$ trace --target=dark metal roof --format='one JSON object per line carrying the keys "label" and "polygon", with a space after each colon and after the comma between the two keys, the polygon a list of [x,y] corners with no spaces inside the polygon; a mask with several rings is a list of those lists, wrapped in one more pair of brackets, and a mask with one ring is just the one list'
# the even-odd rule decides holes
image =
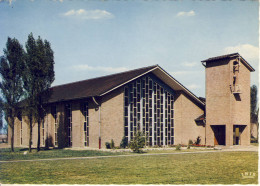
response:
{"label": "dark metal roof", "polygon": [[241,61],[251,72],[256,70],[255,69],[238,53],[233,53],[231,54],[230,54],[219,56],[214,57],[206,59],[207,60],[200,61],[202,62],[206,62],[204,63],[211,62],[224,59],[235,57],[240,57],[242,60]]}
{"label": "dark metal roof", "polygon": [[203,62],[209,62],[223,59],[228,58],[235,56],[238,56],[240,54],[236,53],[231,53],[233,54],[229,54],[213,57],[212,57],[202,61]]}
{"label": "dark metal roof", "polygon": [[112,89],[123,84],[124,83],[137,77],[148,72],[157,67],[157,65],[153,65],[155,66],[151,66],[134,70],[132,70],[125,72],[115,74],[96,78],[80,81],[62,85],[56,86],[50,88],[51,94],[51,96],[48,101],[49,103],[61,101],[78,99],[90,97],[95,96],[100,96]]}
{"label": "dark metal roof", "polygon": [[199,97],[199,101],[200,100],[205,103],[206,103],[206,98],[202,97]]}

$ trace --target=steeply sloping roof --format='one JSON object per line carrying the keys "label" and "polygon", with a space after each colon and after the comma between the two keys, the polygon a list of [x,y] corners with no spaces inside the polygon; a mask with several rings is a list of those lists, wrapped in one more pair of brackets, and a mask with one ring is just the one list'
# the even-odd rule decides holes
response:
{"label": "steeply sloping roof", "polygon": [[96,78],[80,81],[62,85],[51,87],[51,91],[52,93],[50,98],[48,102],[54,102],[66,100],[70,100],[83,98],[95,96],[100,96],[104,93],[130,80],[143,74],[148,72],[153,69],[157,67],[156,64],[155,66],[151,66],[134,70],[129,71],[115,74]]}
{"label": "steeply sloping roof", "polygon": [[174,90],[179,90],[183,91],[190,96],[192,100],[193,100],[197,103],[203,108],[206,104],[202,101],[175,79],[159,66],[155,65],[143,68],[132,70],[125,72],[115,74],[87,80],[56,86],[51,88],[51,96],[48,102],[50,103],[62,101],[72,100],[90,97],[97,96],[102,96],[128,83],[129,82],[134,80],[146,74],[151,73],[155,75],[170,87]]}
{"label": "steeply sloping roof", "polygon": [[231,53],[233,54],[229,54],[215,57],[209,58],[205,60],[201,61],[202,62],[206,63],[215,61],[220,60],[226,59],[229,58],[238,57],[240,58],[242,63],[252,72],[252,71],[256,71],[255,70],[242,56],[238,53]]}

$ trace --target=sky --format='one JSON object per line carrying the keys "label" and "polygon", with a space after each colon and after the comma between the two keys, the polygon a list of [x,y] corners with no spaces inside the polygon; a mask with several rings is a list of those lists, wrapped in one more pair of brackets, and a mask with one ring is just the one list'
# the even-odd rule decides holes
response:
{"label": "sky", "polygon": [[248,0],[222,0],[208,1],[192,0],[186,1],[168,0],[107,0],[101,1],[82,0],[78,1],[74,0],[0,0],[0,56],[3,55],[3,49],[6,45],[7,37],[16,37],[24,47],[29,34],[32,32],[35,38],[40,37],[49,41],[54,52],[55,62],[55,80],[53,85],[57,85],[111,74],[157,64],[169,73],[198,97],[205,97],[205,70],[200,61],[211,57],[238,52],[255,68],[256,72],[251,73],[251,84],[258,84],[259,72],[259,22],[258,1]]}

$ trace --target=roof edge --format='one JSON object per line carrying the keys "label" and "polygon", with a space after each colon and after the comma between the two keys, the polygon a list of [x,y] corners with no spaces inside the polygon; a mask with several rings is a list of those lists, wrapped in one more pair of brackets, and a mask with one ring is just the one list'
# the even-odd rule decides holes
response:
{"label": "roof edge", "polygon": [[232,54],[221,55],[223,56],[218,56],[206,59],[207,60],[200,61],[203,63],[211,62],[220,60],[234,57],[240,57],[238,58],[242,59],[243,64],[251,71],[249,72],[254,72],[255,70],[242,56],[238,53],[230,53]]}
{"label": "roof edge", "polygon": [[[133,69],[121,72],[111,74],[102,76],[100,76],[88,79],[76,81],[62,84],[57,85],[50,87],[50,89],[66,85],[67,85],[83,82],[89,80],[100,79],[98,78],[103,78],[116,75],[125,73],[129,72],[143,69],[147,68],[156,67],[159,65],[157,63],[156,65],[146,66],[148,67],[143,67],[135,69]],[[98,96],[100,95],[96,95],[94,96]]]}
{"label": "roof edge", "polygon": [[140,74],[141,75],[137,76],[136,77],[129,80],[121,84],[116,87],[114,87],[114,88],[107,91],[97,96],[103,96],[108,93],[128,83],[146,74],[155,70],[155,69],[159,69],[168,76],[175,82],[180,86],[182,87],[184,92],[185,92],[193,98],[200,104],[204,107],[205,105],[205,103],[203,102],[194,94],[178,81],[174,78],[167,72],[161,67],[157,64],[158,65],[155,65],[153,69],[149,70],[144,73]]}
{"label": "roof edge", "polygon": [[[159,65],[155,65],[154,64],[154,68],[151,69],[133,78],[115,87],[97,96],[103,96],[108,93],[126,84],[144,75],[154,70],[159,67]],[[153,66],[149,66],[152,67],[153,67]],[[149,68],[148,66],[147,68]]]}
{"label": "roof edge", "polygon": [[162,67],[158,66],[159,69],[160,67],[160,71],[161,70],[167,75],[174,81],[184,89],[182,90],[192,97],[196,99],[195,100],[203,106],[205,106],[205,103],[203,102],[193,93],[183,85],[169,74],[169,73],[165,71]]}

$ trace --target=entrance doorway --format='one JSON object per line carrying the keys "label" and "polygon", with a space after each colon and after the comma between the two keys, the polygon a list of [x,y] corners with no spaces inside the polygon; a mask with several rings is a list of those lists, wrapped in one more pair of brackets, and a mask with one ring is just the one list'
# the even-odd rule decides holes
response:
{"label": "entrance doorway", "polygon": [[226,126],[224,125],[211,125],[211,127],[214,133],[214,145],[226,145]]}
{"label": "entrance doorway", "polygon": [[244,125],[234,125],[233,128],[233,145],[241,145],[241,135],[246,126]]}

